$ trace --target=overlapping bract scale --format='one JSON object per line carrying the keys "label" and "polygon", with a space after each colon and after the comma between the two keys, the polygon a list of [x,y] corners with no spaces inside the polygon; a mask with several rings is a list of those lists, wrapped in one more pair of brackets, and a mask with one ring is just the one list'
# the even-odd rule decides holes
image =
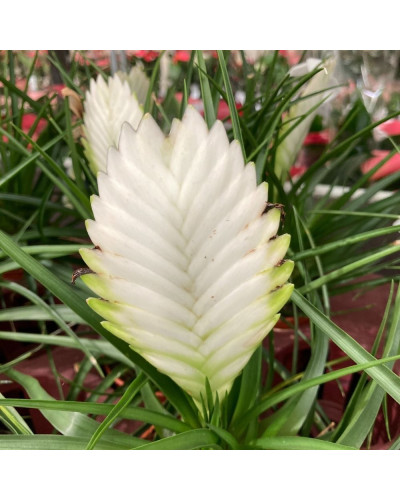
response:
{"label": "overlapping bract scale", "polygon": [[144,116],[136,132],[128,125],[123,125],[118,149],[109,150],[107,171],[98,175],[99,195],[91,200],[95,220],[87,223],[88,233],[96,248],[81,250],[82,257],[94,273],[83,276],[84,281],[100,298],[89,299],[89,305],[105,319],[104,326],[123,340],[200,402],[207,378],[213,391],[222,399],[254,351],[278,320],[279,311],[290,297],[293,285],[286,283],[293,269],[293,262],[283,260],[290,241],[289,235],[277,236],[281,214],[278,208],[267,209],[267,184],[257,186],[254,164],[245,165],[239,145],[235,142],[230,144],[222,123],[217,121],[209,132],[203,119],[194,108],[188,107],[182,120],[173,122],[170,135],[165,137],[150,115]]}
{"label": "overlapping bract scale", "polygon": [[150,84],[149,78],[146,75],[142,67],[136,65],[133,66],[128,74],[122,71],[118,73],[122,81],[127,81],[130,87],[131,91],[136,97],[140,105],[144,105]]}

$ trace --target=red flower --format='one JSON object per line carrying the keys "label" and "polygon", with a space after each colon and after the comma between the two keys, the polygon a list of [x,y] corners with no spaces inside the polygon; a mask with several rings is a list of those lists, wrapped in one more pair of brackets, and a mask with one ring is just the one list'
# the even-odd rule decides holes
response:
{"label": "red flower", "polygon": [[160,51],[144,50],[138,50],[133,52],[135,57],[142,59],[146,62],[151,62],[158,58]]}
{"label": "red flower", "polygon": [[[25,113],[22,118],[21,128],[24,133],[28,134],[30,130],[34,124],[37,118],[36,114],[30,113]],[[35,127],[32,134],[32,140],[36,141],[41,132],[46,126],[47,122],[44,118],[40,118]],[[8,142],[8,137],[4,136],[3,137],[0,131],[0,137],[3,142]],[[28,149],[31,149],[32,145],[28,144]]]}
{"label": "red flower", "polygon": [[307,166],[297,165],[293,166],[292,166],[290,170],[290,175],[292,178],[299,177],[305,173],[307,169]]}
{"label": "red flower", "polygon": [[[374,181],[380,179],[396,172],[400,170],[400,153],[395,153],[393,157],[391,158],[384,164],[372,175],[371,180]],[[361,165],[361,170],[363,174],[365,174],[375,167],[378,163],[382,161],[390,152],[385,150],[372,150],[373,157],[368,160]]]}
{"label": "red flower", "polygon": [[[217,115],[217,120],[223,120],[229,118],[230,122],[230,113],[228,104],[223,100],[221,99],[218,106]],[[197,99],[189,98],[188,103],[195,107],[201,114],[204,117],[204,105],[202,99]],[[176,99],[180,102],[182,101],[182,93],[180,92],[175,94]],[[243,107],[240,103],[236,103],[236,107],[239,111]],[[242,115],[242,111],[239,112],[239,115]]]}
{"label": "red flower", "polygon": [[[220,100],[217,112],[217,119],[219,120],[223,120],[227,118],[230,118],[230,112],[228,104],[223,100]],[[237,109],[241,109],[242,105],[239,103],[235,103]],[[243,114],[240,110],[239,115]]]}
{"label": "red flower", "polygon": [[385,122],[378,126],[377,128],[386,135],[389,136],[395,136],[400,135],[400,120],[394,119]]}
{"label": "red flower", "polygon": [[191,51],[185,50],[176,50],[176,51],[173,57],[172,62],[175,64],[179,62],[188,62],[190,59],[191,55]]}
{"label": "red flower", "polygon": [[298,64],[300,60],[301,56],[301,51],[291,50],[279,50],[279,54],[286,59],[290,67],[291,66]]}
{"label": "red flower", "polygon": [[324,130],[320,132],[311,132],[307,135],[305,140],[303,144],[304,146],[317,145],[325,145],[329,143],[330,141],[329,132],[328,130]]}

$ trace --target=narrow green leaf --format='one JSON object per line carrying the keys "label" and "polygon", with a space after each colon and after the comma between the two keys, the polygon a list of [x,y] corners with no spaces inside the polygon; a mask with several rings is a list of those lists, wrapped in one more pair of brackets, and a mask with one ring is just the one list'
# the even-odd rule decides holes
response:
{"label": "narrow green leaf", "polygon": [[82,345],[89,349],[95,356],[107,356],[128,366],[133,369],[135,366],[132,362],[110,343],[105,340],[103,340],[80,338],[80,344],[76,344],[75,340],[69,337],[61,335],[48,335],[17,332],[8,332],[0,331],[0,340],[11,340],[20,342],[37,343],[45,345],[52,345],[73,348],[80,349]]}
{"label": "narrow green leaf", "polygon": [[234,436],[231,433],[224,429],[211,424],[208,424],[208,428],[214,432],[218,437],[228,445],[230,449],[235,450],[239,450],[240,446],[238,442]]}
{"label": "narrow green leaf", "polygon": [[71,112],[69,106],[69,97],[65,97],[64,106],[65,117],[66,125],[66,140],[70,152],[75,180],[80,190],[84,192],[84,182],[82,178],[82,171],[81,171],[79,159],[73,134],[72,122],[71,117]]}
{"label": "narrow green leaf", "polygon": [[[54,410],[48,410],[41,408],[40,410],[43,415],[60,433],[68,436],[86,438],[98,428],[99,423],[92,419],[80,413],[67,413]],[[44,390],[36,379],[32,377],[14,370],[7,370],[6,375],[21,385],[26,391],[31,398],[42,399],[55,402],[55,400]],[[142,442],[142,440],[130,436],[113,429],[109,429],[102,435],[102,441],[121,447],[125,449],[135,446],[139,446]]]}
{"label": "narrow green leaf", "polygon": [[87,446],[88,451],[89,450],[93,449],[101,437],[122,412],[130,403],[135,396],[140,390],[142,386],[146,383],[147,377],[141,372],[129,386],[126,390],[121,398],[118,402],[108,414],[104,421],[98,427],[91,438]]}
{"label": "narrow green leaf", "polygon": [[[85,217],[90,218],[92,213],[89,198],[89,196],[80,189],[76,181],[72,180],[50,155],[36,142],[34,141],[18,127],[14,126],[14,127],[22,137],[24,137],[33,148],[35,150],[46,160],[56,174],[57,185],[59,184],[63,186],[63,191],[67,190],[66,194],[70,197],[72,193],[72,197],[71,202],[74,202],[75,199],[78,200],[80,205],[85,212]],[[64,184],[60,184],[58,177],[62,180]],[[26,154],[25,148],[22,148],[22,152]],[[49,169],[44,168],[44,171]],[[40,166],[41,163],[37,162]]]}
{"label": "narrow green leaf", "polygon": [[[337,442],[346,445],[360,447],[364,441],[373,426],[383,399],[385,395],[385,391],[374,381],[371,381],[363,392],[354,414],[350,422],[340,436]],[[393,316],[388,336],[385,347],[383,351],[383,357],[394,355],[399,351],[400,341],[400,330],[399,326],[400,318],[400,288],[398,285],[397,293],[393,309]],[[394,363],[393,362],[389,364],[390,369]]]}
{"label": "narrow green leaf", "polygon": [[[367,380],[367,374],[364,372],[361,376],[349,401],[344,411],[343,415],[334,432],[332,441],[337,441],[337,439],[348,426],[354,413],[355,408],[357,407]],[[378,350],[384,332],[391,307],[394,287],[394,283],[392,280],[387,302],[382,320],[371,350],[371,354],[375,356]]]}
{"label": "narrow green leaf", "polygon": [[[294,399],[288,401],[288,405],[291,409],[290,413],[282,420],[279,429],[275,429],[280,435],[296,435],[301,428],[314,405],[317,395],[318,385],[303,392],[298,396],[294,396]],[[313,379],[323,374],[328,351],[329,342],[327,337],[322,335],[317,328],[313,336],[313,342],[311,356],[304,374],[303,380]],[[278,411],[275,415],[281,410]]]}
{"label": "narrow green leaf", "polygon": [[[322,154],[320,158],[309,168],[293,186],[293,192],[296,193],[303,184],[308,182],[319,168],[331,158],[337,155],[348,147],[353,146],[356,140],[361,138],[374,129],[374,128],[392,118],[394,118],[400,114],[400,110],[393,113],[370,125],[343,141],[335,147],[333,147]],[[367,180],[373,173],[373,169],[365,175]]]}
{"label": "narrow green leaf", "polygon": [[[80,249],[85,248],[93,248],[93,245],[77,244],[56,244],[54,245],[51,244],[47,245],[39,245],[21,246],[21,249],[25,252],[30,255],[40,254],[45,255],[50,255],[54,256],[59,255],[61,256],[75,254],[73,253],[78,253]],[[0,258],[4,258],[6,254],[0,251]]]}
{"label": "narrow green leaf", "polygon": [[[303,296],[298,290],[294,290],[292,296],[292,301],[309,317],[312,322],[356,363],[361,364],[376,361],[376,359],[359,344],[346,333],[325,316]],[[372,368],[366,369],[366,372],[389,394],[400,404],[400,378],[395,374],[386,366],[378,366]]]}
{"label": "narrow green leaf", "polygon": [[36,294],[24,287],[16,283],[0,281],[0,285],[26,297],[32,302],[48,313],[53,321],[79,345],[88,358],[92,366],[94,366],[100,375],[103,376],[103,373],[95,357],[81,342],[79,338],[73,330],[68,325],[57,312]]}
{"label": "narrow green leaf", "polygon": [[363,258],[342,267],[323,276],[314,280],[308,284],[298,289],[298,292],[304,294],[317,289],[323,285],[324,285],[343,276],[345,276],[350,272],[363,267],[384,257],[395,253],[400,252],[400,245],[390,245],[379,251],[370,252],[371,254]]}
{"label": "narrow green leaf", "polygon": [[41,107],[40,103],[30,98],[28,94],[24,92],[17,87],[8,79],[0,75],[0,81],[4,86],[10,90],[12,94],[17,96],[23,100],[23,101],[28,103],[31,108],[37,112],[39,112]]}
{"label": "narrow green leaf", "polygon": [[261,438],[256,440],[251,443],[252,446],[266,450],[354,450],[358,448],[350,447],[314,438],[283,436],[277,437]]}
{"label": "narrow green leaf", "polygon": [[[315,256],[324,254],[331,251],[335,251],[339,248],[347,246],[351,244],[357,243],[388,234],[399,232],[399,226],[389,226],[382,228],[376,229],[345,238],[317,247],[298,252],[291,258],[296,261]],[[391,216],[393,219],[399,216]],[[368,214],[371,218],[372,215]]]}
{"label": "narrow green leaf", "polygon": [[[10,170],[0,178],[0,187],[2,186],[19,174],[23,170],[27,167],[35,162],[41,156],[39,152],[27,154],[27,158],[17,165]],[[46,151],[51,148],[61,140],[64,134],[57,136],[46,144],[42,149]],[[14,141],[15,139],[7,132],[2,130],[1,134],[2,132],[9,140],[11,136]],[[2,196],[7,196],[7,194],[2,194]]]}
{"label": "narrow green leaf", "polygon": [[201,71],[199,71],[199,76],[201,91],[202,98],[204,107],[204,114],[205,120],[209,129],[210,129],[216,120],[216,114],[213,103],[209,82],[207,76],[206,77],[207,72],[205,63],[202,52],[201,50],[197,50],[196,53],[198,62],[198,66]]}
{"label": "narrow green leaf", "polygon": [[400,435],[391,445],[389,449],[392,450],[399,450],[400,448]]}
{"label": "narrow green leaf", "polygon": [[[0,310],[0,321],[49,321],[53,320],[53,313],[35,305],[36,306],[24,306]],[[80,323],[84,324],[86,322],[83,320],[68,307],[64,305],[56,304],[58,305],[49,306],[51,310],[61,317],[63,321],[70,322],[75,324]]]}
{"label": "narrow green leaf", "polygon": [[[150,383],[148,383],[143,386],[141,390],[141,394],[144,404],[145,408],[151,410],[160,414],[172,416],[159,400],[155,394],[153,389]],[[156,425],[155,428],[156,432],[161,438],[168,437],[171,433],[163,427]]]}
{"label": "narrow green leaf", "polygon": [[0,248],[36,279],[41,283],[97,332],[101,335],[126,356],[131,361],[145,372],[154,382],[166,396],[168,399],[180,412],[185,421],[189,423],[194,427],[199,427],[198,414],[193,402],[189,398],[169,377],[163,375],[134,351],[127,344],[116,337],[102,327],[100,323],[100,318],[75,291],[72,286],[65,283],[32,257],[23,252],[4,232],[0,231]]}
{"label": "narrow green leaf", "polygon": [[223,53],[220,49],[217,52],[223,80],[227,97],[227,100],[230,112],[232,123],[234,137],[240,144],[245,162],[246,162],[246,154],[244,146],[243,138],[241,130],[240,122],[235,100],[230,82],[228,71]]}
{"label": "narrow green leaf", "polygon": [[292,104],[291,99],[305,83],[322,70],[322,68],[318,68],[301,78],[297,84],[293,86],[293,88],[282,97],[279,104],[274,111],[269,119],[265,121],[264,126],[260,128],[259,135],[263,138],[257,147],[249,156],[247,160],[249,161],[259,153],[269,142],[274,133],[277,126],[281,119],[282,113]]}
{"label": "narrow green leaf", "polygon": [[137,450],[189,450],[214,447],[218,444],[219,439],[214,432],[208,429],[194,429],[175,436],[169,437],[153,442],[136,447]]}
{"label": "narrow green leaf", "polygon": [[238,399],[236,404],[234,413],[232,419],[232,423],[246,411],[250,407],[255,403],[257,395],[259,391],[261,380],[262,352],[262,347],[260,346],[254,353],[247,364],[242,373]]}
{"label": "narrow green leaf", "polygon": [[161,60],[163,56],[163,52],[161,52],[155,63],[150,80],[148,89],[144,105],[144,113],[150,112],[151,114],[152,108],[152,95],[154,91],[155,93],[155,85],[156,81],[159,71]]}
{"label": "narrow green leaf", "polygon": [[[19,133],[26,137],[28,141],[32,144],[35,149],[40,149],[40,154],[44,156],[49,162],[55,173],[44,163],[37,160],[37,164],[44,173],[69,199],[76,209],[84,219],[91,218],[91,209],[89,199],[77,187],[72,180],[67,176],[63,170],[37,143],[33,141],[21,131]],[[8,134],[4,129],[3,134],[7,136],[10,142],[18,145],[18,147],[23,154],[31,158],[31,154],[10,134]],[[15,171],[13,171],[13,175],[15,175]],[[65,181],[64,183],[61,179]]]}
{"label": "narrow green leaf", "polygon": [[[107,403],[100,403],[73,401],[66,401],[27,399],[7,398],[1,402],[4,407],[14,407],[29,408],[43,410],[55,410],[61,412],[73,412],[96,415],[106,415],[114,409],[114,405]],[[191,430],[190,426],[177,418],[154,411],[139,407],[128,407],[121,412],[120,416],[129,420],[137,420],[149,424],[158,425],[178,433]],[[87,437],[86,442],[85,447],[87,444]]]}
{"label": "narrow green leaf", "polygon": [[11,406],[7,407],[1,403],[5,400],[4,396],[0,392],[0,421],[2,421],[5,426],[15,434],[20,435],[29,435],[33,434],[31,430],[24,420],[15,409]]}
{"label": "narrow green leaf", "polygon": [[[81,438],[59,435],[26,435],[22,436],[16,435],[0,435],[0,450],[74,450],[85,450],[87,441],[85,438]],[[117,443],[110,442],[99,442],[95,449],[104,450],[115,450],[120,449]]]}
{"label": "narrow green leaf", "polygon": [[75,91],[82,97],[83,97],[83,92],[79,86],[74,83],[73,76],[68,73],[63,66],[59,61],[55,52],[56,51],[51,51],[51,56],[50,54],[47,56],[49,61],[57,68],[60,73],[63,80],[66,85],[71,88]]}
{"label": "narrow green leaf", "polygon": [[385,218],[393,220],[397,220],[400,216],[400,215],[382,213],[370,212],[351,211],[345,210],[323,210],[315,209],[311,211],[312,213],[321,214],[339,215],[346,216],[352,216],[372,218]]}
{"label": "narrow green leaf", "polygon": [[238,421],[235,425],[235,429],[240,429],[246,424],[273,406],[278,404],[296,394],[300,393],[309,388],[324,384],[348,375],[382,365],[400,359],[400,355],[397,355],[386,358],[380,359],[366,363],[359,364],[348,367],[327,373],[311,380],[305,380],[294,385],[271,394],[272,395],[266,394],[264,399],[246,412]]}

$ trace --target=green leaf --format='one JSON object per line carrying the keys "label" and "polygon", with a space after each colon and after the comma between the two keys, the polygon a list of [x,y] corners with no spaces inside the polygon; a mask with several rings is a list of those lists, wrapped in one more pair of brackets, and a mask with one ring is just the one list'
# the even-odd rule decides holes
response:
{"label": "green leaf", "polygon": [[[0,435],[0,450],[82,450],[86,450],[87,439],[75,437],[59,435],[26,435],[22,436],[16,435]],[[101,442],[97,444],[96,449],[105,450],[115,450],[120,449],[117,443],[110,441],[106,442]]]}
{"label": "green leaf", "polygon": [[[292,295],[292,301],[305,313],[321,332],[326,335],[356,363],[362,364],[377,360],[359,344],[323,314],[295,289]],[[372,368],[366,369],[366,372],[389,394],[400,404],[400,378],[395,374],[386,366],[378,366]]]}
{"label": "green leaf", "polygon": [[[308,182],[315,174],[317,170],[331,158],[339,154],[349,147],[354,146],[355,141],[365,136],[376,127],[382,123],[386,122],[386,121],[399,115],[400,111],[397,111],[370,125],[343,141],[338,145],[326,151],[322,155],[301,177],[294,185],[292,189],[293,193],[296,193],[303,184]],[[375,169],[380,168],[377,166],[366,174],[365,179],[368,179],[373,174]]]}
{"label": "green leaf", "polygon": [[132,362],[140,368],[149,376],[165,395],[168,399],[180,412],[185,421],[189,423],[194,427],[199,426],[198,414],[193,402],[189,398],[169,377],[163,375],[134,351],[124,342],[103,328],[100,323],[100,318],[75,291],[72,286],[65,283],[32,257],[28,255],[24,252],[4,232],[0,231],[0,248],[15,261],[63,302],[98,333],[106,339]]}
{"label": "green leaf", "polygon": [[[0,321],[24,321],[28,320],[33,321],[49,321],[53,320],[53,313],[38,306],[23,306],[21,307],[9,308],[0,311]],[[57,304],[49,307],[64,321],[76,324],[78,323],[84,324],[85,322],[67,306]]]}
{"label": "green leaf", "polygon": [[[4,407],[17,407],[44,410],[55,410],[61,412],[73,412],[96,415],[106,415],[113,410],[114,405],[107,403],[100,403],[73,401],[66,401],[27,399],[8,398],[1,401]],[[149,424],[158,425],[177,433],[183,432],[191,430],[190,426],[177,418],[158,412],[139,407],[129,407],[122,410],[120,416],[129,420],[137,420]],[[87,438],[85,445],[87,445]]]}
{"label": "green leaf", "polygon": [[130,403],[135,396],[140,390],[142,386],[146,383],[147,377],[141,372],[129,386],[126,390],[121,398],[118,402],[108,414],[104,421],[98,427],[91,438],[87,446],[88,451],[89,450],[93,449],[101,437],[107,430],[110,426],[118,417],[122,412]]}
{"label": "green leaf", "polygon": [[[374,381],[371,381],[364,390],[353,413],[351,420],[342,433],[336,442],[350,446],[361,447],[368,434],[373,426],[385,395],[385,391]],[[383,357],[395,355],[399,351],[400,341],[400,287],[398,287],[395,302],[393,308],[393,316],[386,344],[383,353]],[[394,361],[388,367],[393,367]]]}
{"label": "green leaf", "polygon": [[307,389],[335,380],[348,375],[382,365],[400,359],[400,355],[397,355],[386,358],[380,359],[366,363],[355,365],[327,373],[313,379],[300,382],[290,387],[283,389],[278,392],[266,395],[262,401],[251,408],[241,417],[235,425],[235,432],[240,429],[246,424],[259,415],[275,405],[276,405],[296,394],[301,393]]}
{"label": "green leaf", "polygon": [[232,122],[233,132],[234,137],[239,143],[241,147],[245,164],[246,162],[246,155],[240,123],[239,115],[236,106],[236,104],[232,89],[230,82],[228,71],[223,53],[220,49],[217,52],[221,70],[227,98],[231,118]]}
{"label": "green leaf", "polygon": [[[291,258],[296,261],[333,251],[337,251],[339,248],[347,246],[351,244],[357,243],[388,234],[399,232],[399,226],[389,226],[382,228],[376,229],[345,238],[313,248],[298,252]],[[391,218],[397,219],[399,216],[388,216]],[[368,214],[369,218],[373,216],[373,214]]]}
{"label": "green leaf", "polygon": [[347,274],[357,269],[361,268],[386,256],[396,253],[400,251],[400,245],[390,245],[378,251],[375,251],[363,258],[339,268],[316,279],[298,289],[298,292],[304,294],[317,289],[322,286]]}
{"label": "green leaf", "polygon": [[24,287],[16,283],[0,281],[0,285],[24,296],[49,314],[52,320],[79,345],[88,358],[90,362],[102,377],[103,373],[96,359],[89,349],[82,344],[79,337],[76,334],[53,308],[52,308],[36,294]]}
{"label": "green leaf", "polygon": [[[54,245],[50,244],[48,245],[39,245],[21,246],[22,250],[31,255],[37,254],[41,254],[42,258],[50,258],[47,256],[51,255],[52,257],[56,256],[60,256],[69,255],[79,252],[80,249],[85,248],[93,248],[93,245],[75,244],[64,244]],[[0,252],[0,258],[4,258],[5,255],[4,252]]]}
{"label": "green leaf", "polygon": [[219,440],[215,433],[208,429],[194,429],[175,436],[169,437],[153,442],[136,447],[137,450],[189,450],[214,447],[218,444]]}
{"label": "green leaf", "polygon": [[28,103],[31,108],[37,112],[39,112],[41,108],[41,107],[40,103],[30,98],[27,93],[24,92],[17,87],[9,80],[1,75],[0,76],[0,81],[4,86],[10,90],[13,95],[17,96],[23,100],[23,101]]}
{"label": "green leaf", "polygon": [[259,438],[250,444],[254,447],[266,450],[355,450],[356,448],[351,447],[329,442],[314,438],[283,436],[278,437]]}
{"label": "green leaf", "polygon": [[[79,190],[75,183],[69,178],[61,167],[46,153],[44,148],[42,148],[21,130],[18,129],[19,133],[26,138],[29,143],[32,144],[33,148],[39,150],[40,155],[46,159],[51,167],[51,169],[44,163],[37,160],[37,164],[46,175],[68,198],[83,218],[91,218],[91,208],[89,198]],[[10,134],[4,130],[2,133],[7,136],[10,142],[18,146],[18,148],[24,155],[29,157],[28,163],[31,163],[31,154]]]}
{"label": "green leaf", "polygon": [[8,407],[2,405],[2,401],[6,398],[0,393],[0,419],[3,423],[9,430],[15,434],[20,435],[29,435],[33,434],[31,430],[24,420],[12,406]]}
{"label": "green leaf", "polygon": [[230,449],[235,450],[239,450],[240,446],[238,442],[234,436],[231,433],[224,429],[211,424],[207,424],[208,428],[214,432],[218,437],[228,445]]}
{"label": "green leaf", "polygon": [[150,112],[151,114],[152,108],[152,95],[154,91],[155,93],[155,84],[157,76],[159,71],[161,60],[162,57],[164,52],[161,52],[155,63],[150,80],[148,89],[144,105],[144,113]]}
{"label": "green leaf", "polygon": [[[286,403],[290,409],[288,414],[285,413],[279,427],[275,426],[274,433],[287,436],[297,434],[304,423],[315,402],[318,389],[318,385],[303,392],[298,396],[294,396],[294,400],[290,400]],[[317,328],[314,334],[313,346],[311,356],[304,374],[303,380],[309,380],[321,375],[324,371],[329,342],[327,337],[323,336]],[[264,435],[269,436],[269,427]],[[277,415],[279,411],[273,416]]]}
{"label": "green leaf", "polygon": [[216,120],[216,115],[213,103],[209,82],[207,76],[207,72],[205,63],[202,52],[201,50],[197,50],[196,53],[198,62],[199,72],[199,76],[201,91],[202,98],[204,107],[204,114],[205,120],[209,129],[210,129]]}
{"label": "green leaf", "polygon": [[[86,438],[98,428],[99,423],[88,417],[79,413],[71,413],[67,414],[56,410],[47,410],[42,408],[41,413],[60,433],[68,436]],[[51,401],[55,401],[41,386],[37,380],[32,377],[14,370],[7,370],[6,375],[21,385],[28,392],[29,397]],[[109,445],[117,446],[126,449],[136,446],[143,442],[141,440],[122,433],[113,429],[109,429],[102,435],[102,440]]]}
{"label": "green leaf", "polygon": [[399,450],[400,448],[400,435],[392,444],[389,449],[392,450]]}
{"label": "green leaf", "polygon": [[[27,154],[27,158],[7,172],[7,173],[1,176],[0,183],[0,187],[2,186],[12,179],[24,169],[35,162],[42,155],[37,152],[35,153]],[[41,150],[46,151],[51,148],[61,140],[64,134],[60,134],[46,144]],[[1,131],[11,140],[15,140],[13,136],[5,131]]]}
{"label": "green leaf", "polygon": [[[45,159],[55,173],[56,175],[50,174],[54,181],[70,199],[72,203],[79,203],[76,207],[85,218],[89,218],[92,216],[91,207],[88,195],[81,190],[78,186],[77,181],[72,180],[50,155],[36,142],[34,141],[18,127],[14,126],[14,127],[22,137],[26,139],[31,146]],[[49,173],[49,170],[42,163],[38,162],[39,165],[45,173]],[[27,155],[27,153],[24,148],[20,151]],[[59,181],[59,177],[63,182],[63,183]]]}
{"label": "green leaf", "polygon": [[[145,408],[151,410],[160,414],[165,415],[171,416],[171,415],[159,400],[155,394],[152,388],[150,383],[148,383],[143,386],[141,390],[141,394],[144,404]],[[155,428],[157,434],[161,437],[168,437],[170,434],[168,430],[161,426],[156,425]]]}
{"label": "green leaf", "polygon": [[72,123],[71,116],[71,112],[69,106],[69,97],[65,97],[64,106],[65,117],[66,123],[66,142],[67,142],[71,157],[75,181],[82,192],[84,189],[84,183],[82,179],[82,171],[80,167],[80,164],[75,142],[73,135]]}
{"label": "green leaf", "polygon": [[250,407],[254,404],[260,387],[262,358],[262,347],[260,346],[254,353],[247,364],[242,373],[239,394],[235,407],[234,413],[231,421],[234,422]]}

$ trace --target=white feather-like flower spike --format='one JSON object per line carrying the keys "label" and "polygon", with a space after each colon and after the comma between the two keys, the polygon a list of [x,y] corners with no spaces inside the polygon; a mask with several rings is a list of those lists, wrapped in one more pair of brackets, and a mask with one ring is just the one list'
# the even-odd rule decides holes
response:
{"label": "white feather-like flower spike", "polygon": [[132,94],[129,82],[116,74],[106,82],[100,74],[97,79],[90,82],[90,90],[86,93],[83,118],[84,124],[83,129],[85,137],[83,142],[90,167],[95,174],[106,171],[107,155],[109,147],[117,146],[122,124],[127,121],[135,130],[143,116],[143,111],[135,94]]}
{"label": "white feather-like flower spike", "polygon": [[135,95],[140,105],[144,105],[150,84],[149,78],[146,75],[142,67],[135,65],[130,70],[129,74],[122,72],[117,72],[122,81],[127,81],[130,87],[131,93]]}
{"label": "white feather-like flower spike", "polygon": [[[327,100],[328,96],[333,97],[334,93],[331,91],[322,92],[334,84],[333,72],[335,67],[335,60],[331,59],[324,63],[323,70],[313,76],[307,83],[302,90],[300,95],[301,99],[296,104],[291,107],[287,116],[284,121],[280,131],[280,136],[283,136],[292,127],[295,122],[294,120],[308,114],[308,116],[296,125],[296,126],[279,145],[276,151],[275,166],[275,174],[283,181],[285,180],[290,168],[292,167],[301,148],[314,118],[318,112],[318,107]],[[290,73],[293,76],[302,76],[317,68],[323,61],[316,59],[308,59],[307,61],[291,68]]]}
{"label": "white feather-like flower spike", "polygon": [[129,343],[131,347],[200,402],[207,378],[213,391],[222,399],[255,350],[278,320],[279,311],[290,297],[293,285],[286,283],[293,269],[293,261],[283,261],[290,239],[289,235],[277,236],[281,213],[278,208],[267,209],[267,187],[265,183],[257,186],[254,164],[244,165],[240,146],[236,141],[229,143],[223,124],[218,120],[209,132],[199,112],[188,106],[182,121],[174,120],[170,136],[165,137],[151,116],[145,115],[136,132],[126,123],[122,129],[118,150],[110,148],[106,173],[100,172],[98,176],[99,196],[91,199],[95,221],[87,221],[87,230],[96,249],[81,249],[81,256],[94,273],[83,276],[85,283],[102,298],[88,298],[89,305],[108,321],[102,324],[112,333]]}

